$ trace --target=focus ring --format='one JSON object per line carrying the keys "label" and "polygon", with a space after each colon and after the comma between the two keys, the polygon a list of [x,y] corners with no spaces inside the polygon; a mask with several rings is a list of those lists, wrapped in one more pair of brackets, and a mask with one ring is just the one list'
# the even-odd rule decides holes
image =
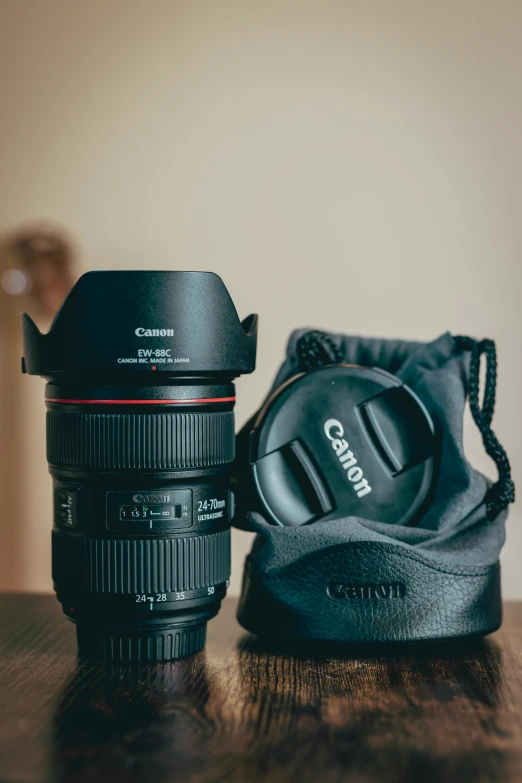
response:
{"label": "focus ring", "polygon": [[68,467],[121,470],[138,470],[143,469],[164,470],[213,467],[233,462],[235,454],[234,411],[199,413],[124,413],[120,414],[47,411],[47,458],[50,464]]}
{"label": "focus ring", "polygon": [[183,538],[143,539],[108,539],[84,538],[53,530],[53,547],[52,558],[53,580],[59,588],[65,585],[82,592],[112,594],[163,593],[197,589],[226,582],[230,575],[231,562],[230,547],[230,529],[218,533]]}

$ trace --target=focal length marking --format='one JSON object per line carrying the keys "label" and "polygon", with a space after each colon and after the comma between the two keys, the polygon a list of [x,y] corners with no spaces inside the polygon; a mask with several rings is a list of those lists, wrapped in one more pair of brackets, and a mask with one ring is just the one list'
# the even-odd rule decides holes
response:
{"label": "focal length marking", "polygon": [[134,603],[149,605],[152,611],[154,604],[160,604],[172,602],[176,602],[207,597],[224,593],[229,586],[231,580],[227,579],[226,582],[193,590],[185,590],[166,593],[136,593],[134,599]]}
{"label": "focal length marking", "polygon": [[225,513],[226,501],[216,498],[212,498],[204,500],[199,500],[197,508],[197,517],[198,521],[209,521],[223,518]]}
{"label": "focal length marking", "polygon": [[324,424],[324,431],[327,438],[331,441],[332,447],[342,467],[347,473],[348,480],[353,484],[353,488],[359,499],[373,491],[366,478],[364,478],[362,469],[358,464],[353,452],[349,449],[348,442],[343,438],[344,434],[344,429],[342,424],[336,419],[328,419]]}

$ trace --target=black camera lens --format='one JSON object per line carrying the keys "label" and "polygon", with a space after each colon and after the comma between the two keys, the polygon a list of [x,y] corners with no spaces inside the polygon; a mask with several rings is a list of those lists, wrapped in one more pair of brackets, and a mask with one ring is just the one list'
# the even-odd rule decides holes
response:
{"label": "black camera lens", "polygon": [[24,313],[24,371],[47,377],[47,456],[54,483],[53,583],[66,616],[76,624],[80,655],[123,661],[171,660],[198,651],[204,647],[207,621],[217,614],[230,576],[230,523],[234,504],[229,488],[229,470],[234,457],[234,377],[255,370],[257,316],[250,316],[240,324],[233,302],[219,276],[204,272],[91,272],[82,277],[66,299],[48,334],[41,334],[31,319]]}

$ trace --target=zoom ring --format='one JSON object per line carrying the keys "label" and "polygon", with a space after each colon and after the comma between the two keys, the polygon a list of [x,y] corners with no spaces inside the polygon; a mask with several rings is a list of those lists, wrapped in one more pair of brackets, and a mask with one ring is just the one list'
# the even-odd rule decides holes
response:
{"label": "zoom ring", "polygon": [[230,549],[230,529],[218,533],[193,537],[161,539],[91,539],[74,536],[53,530],[53,580],[59,588],[65,585],[82,592],[112,594],[165,593],[196,589],[226,582],[230,575],[231,562]]}
{"label": "zoom ring", "polygon": [[66,467],[123,470],[153,469],[158,470],[202,468],[224,465],[233,461],[235,456],[234,415],[232,411],[200,413],[181,413],[113,414],[47,411],[47,457],[50,464]]}

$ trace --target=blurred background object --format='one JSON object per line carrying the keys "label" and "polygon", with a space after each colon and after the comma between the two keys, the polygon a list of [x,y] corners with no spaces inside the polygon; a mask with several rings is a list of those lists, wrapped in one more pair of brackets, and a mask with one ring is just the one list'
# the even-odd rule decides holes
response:
{"label": "blurred background object", "polygon": [[[4,235],[0,242],[0,440],[2,448],[0,459],[0,488],[2,513],[0,517],[0,588],[5,589],[47,589],[49,584],[48,537],[44,532],[48,519],[48,509],[44,505],[48,493],[44,492],[44,500],[38,497],[43,477],[32,456],[41,452],[42,428],[36,421],[33,429],[32,407],[35,400],[27,397],[27,391],[21,371],[22,341],[20,315],[23,310],[29,310],[39,322],[40,328],[46,331],[74,282],[73,267],[74,252],[72,242],[63,230],[46,225],[30,225]],[[29,481],[34,469],[38,477],[36,483]]]}
{"label": "blurred background object", "polygon": [[[23,297],[24,305],[33,311],[35,317],[47,322],[51,321],[71,288],[74,281],[72,274],[72,246],[70,240],[56,229],[35,226],[19,230],[6,238],[4,250],[0,251],[3,264],[0,281],[3,294],[9,297]],[[12,299],[14,309],[19,312],[20,300]],[[6,299],[6,308],[13,309]]]}
{"label": "blurred background object", "polygon": [[[0,7],[0,92],[2,115],[0,154],[0,232],[41,218],[66,227],[82,250],[76,274],[90,269],[208,269],[222,275],[242,316],[252,307],[261,314],[258,370],[238,383],[238,426],[258,406],[273,378],[291,328],[305,326],[373,335],[429,339],[446,330],[498,340],[499,380],[494,426],[512,461],[514,478],[522,493],[522,441],[520,437],[522,244],[522,157],[519,150],[522,133],[522,4],[505,0],[302,0],[90,0],[84,3],[67,0],[2,0]],[[0,492],[3,499],[16,495],[19,511],[0,516],[1,588],[50,589],[51,481],[46,471],[42,380],[20,374],[20,350],[1,358],[0,375],[17,377],[8,402],[0,404],[1,447]],[[510,510],[509,539],[503,554],[504,595],[521,597],[522,505]],[[466,435],[469,458],[481,471],[495,472],[469,419]],[[235,531],[232,590],[238,592],[249,535]],[[23,549],[13,551],[9,543],[13,527],[19,528]],[[15,289],[24,283],[16,272],[6,283]],[[36,314],[14,294],[9,301]]]}

